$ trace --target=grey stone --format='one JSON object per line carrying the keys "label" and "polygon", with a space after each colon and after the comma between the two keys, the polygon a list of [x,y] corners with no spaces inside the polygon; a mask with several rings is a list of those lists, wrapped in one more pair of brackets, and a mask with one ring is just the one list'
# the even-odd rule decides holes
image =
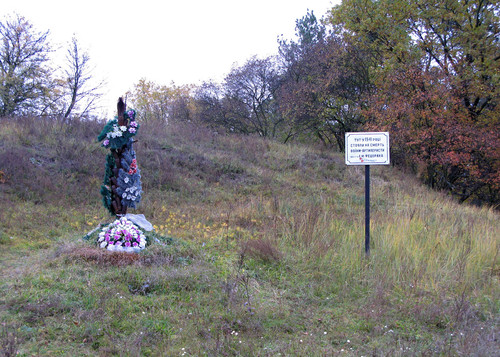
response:
{"label": "grey stone", "polygon": [[124,217],[132,222],[146,231],[152,231],[153,229],[153,225],[148,221],[147,220],[143,214],[126,214]]}

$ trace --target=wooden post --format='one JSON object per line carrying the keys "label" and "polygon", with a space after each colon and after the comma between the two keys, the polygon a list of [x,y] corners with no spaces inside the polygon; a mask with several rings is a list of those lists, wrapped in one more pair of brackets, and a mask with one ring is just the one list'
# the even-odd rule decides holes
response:
{"label": "wooden post", "polygon": [[[112,184],[113,198],[113,206],[116,215],[125,215],[127,212],[127,206],[121,204],[121,198],[116,191],[117,187],[116,178],[121,167],[121,161],[124,147],[111,151],[115,160],[115,166],[114,173],[115,179]],[[126,109],[126,105],[124,102],[122,97],[120,97],[117,104],[118,120],[118,126],[126,126],[127,122],[124,115]]]}
{"label": "wooden post", "polygon": [[120,96],[117,104],[118,120],[118,126],[122,126],[127,125],[124,115],[126,109],[126,105],[123,101],[123,98],[121,97]]}

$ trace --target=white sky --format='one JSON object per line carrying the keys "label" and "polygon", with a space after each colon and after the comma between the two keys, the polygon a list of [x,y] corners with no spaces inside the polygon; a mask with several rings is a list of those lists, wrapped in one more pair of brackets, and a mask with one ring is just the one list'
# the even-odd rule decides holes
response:
{"label": "white sky", "polygon": [[197,84],[212,79],[219,83],[235,63],[242,65],[252,56],[264,57],[278,53],[277,37],[283,34],[286,39],[294,38],[295,20],[304,16],[309,8],[319,20],[338,0],[205,0],[142,0],[138,1],[94,0],[81,1],[57,0],[6,0],[2,5],[1,19],[16,13],[25,17],[39,31],[50,30],[50,41],[55,47],[60,46],[59,54],[63,59],[68,43],[75,34],[82,48],[87,51],[96,70],[93,78],[106,80],[104,107],[109,107],[114,113],[117,98],[129,90],[143,77],[158,84],[169,85],[173,81],[176,85]]}

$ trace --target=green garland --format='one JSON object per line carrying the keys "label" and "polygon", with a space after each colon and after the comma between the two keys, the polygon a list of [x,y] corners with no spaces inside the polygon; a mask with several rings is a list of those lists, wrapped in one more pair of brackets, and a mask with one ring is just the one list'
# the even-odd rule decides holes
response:
{"label": "green garland", "polygon": [[[132,148],[133,138],[136,135],[140,125],[135,121],[136,112],[133,108],[123,113],[124,121],[124,125],[118,125],[118,116],[107,122],[97,139],[102,142],[102,146],[112,151],[107,155],[104,179],[100,191],[102,198],[103,204],[112,215],[119,213],[115,209],[121,210],[123,206],[135,208],[135,205],[140,201],[142,188],[135,158],[135,153]],[[121,167],[119,172],[115,177],[115,168],[120,167],[123,163],[124,158],[130,158],[127,164],[134,167],[132,168],[127,167],[126,172]],[[112,188],[113,183],[117,186],[114,192]],[[120,161],[116,162],[115,155]]]}
{"label": "green garland", "polygon": [[136,112],[132,109],[124,112],[124,118],[129,122],[129,126],[118,126],[118,121],[117,117],[107,122],[97,139],[99,141],[103,141],[102,145],[107,148],[112,149],[119,149],[126,145],[129,141],[129,139],[135,136],[140,126],[135,120]]}
{"label": "green garland", "polygon": [[105,174],[104,177],[103,184],[100,191],[102,198],[103,204],[108,211],[113,215],[115,214],[114,210],[112,206],[111,178],[114,176],[113,171],[115,164],[115,160],[112,154],[108,153],[106,160]]}

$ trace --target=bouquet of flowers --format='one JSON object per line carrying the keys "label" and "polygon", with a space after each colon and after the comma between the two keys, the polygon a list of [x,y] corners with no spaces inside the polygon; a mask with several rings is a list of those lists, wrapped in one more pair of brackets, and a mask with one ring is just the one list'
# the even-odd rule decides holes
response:
{"label": "bouquet of flowers", "polygon": [[139,124],[135,121],[136,113],[137,112],[133,109],[124,112],[124,117],[128,124],[119,126],[117,117],[107,122],[107,123],[101,132],[98,137],[98,141],[102,141],[102,145],[107,148],[114,149],[120,149],[128,143],[132,137],[136,135],[139,128]]}
{"label": "bouquet of flowers", "polygon": [[142,231],[130,221],[123,217],[116,220],[103,229],[99,234],[98,243],[101,248],[105,248],[114,251],[137,252],[145,248],[147,242],[146,237]]}

